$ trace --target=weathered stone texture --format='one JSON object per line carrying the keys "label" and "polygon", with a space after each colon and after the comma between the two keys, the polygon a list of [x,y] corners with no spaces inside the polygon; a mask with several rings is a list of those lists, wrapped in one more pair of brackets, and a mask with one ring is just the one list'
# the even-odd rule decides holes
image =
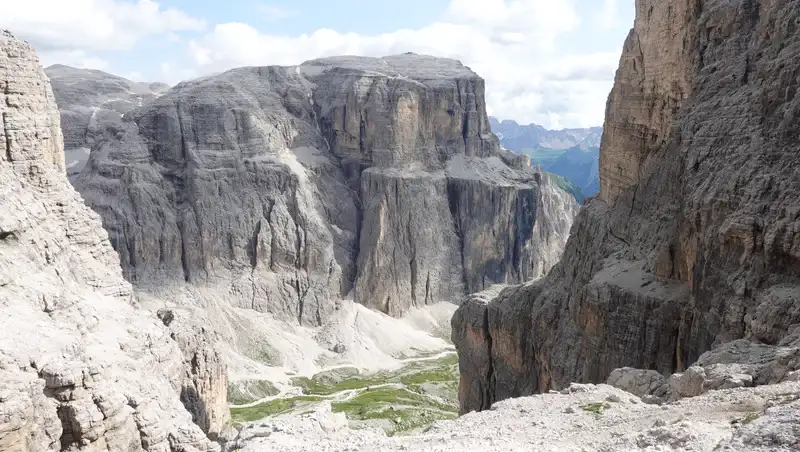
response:
{"label": "weathered stone texture", "polygon": [[[796,144],[799,122],[796,72],[800,71],[800,38],[795,25],[800,16],[796,1],[738,1],[662,2],[638,0],[635,26],[628,37],[608,105],[601,155],[602,193],[581,210],[561,261],[547,277],[531,285],[507,288],[491,301],[469,301],[453,319],[453,336],[460,353],[462,377],[481,390],[462,390],[462,411],[486,407],[486,392],[495,400],[561,387],[572,381],[603,381],[614,369],[627,366],[655,370],[665,375],[683,371],[713,347],[740,338],[773,345],[786,338],[800,321],[796,307],[800,291],[800,155]],[[486,337],[492,347],[460,340],[475,322],[471,315],[488,317]],[[491,380],[483,378],[486,359],[492,364]]]}
{"label": "weathered stone texture", "polygon": [[219,75],[181,83],[162,96],[127,115],[97,140],[86,168],[73,181],[90,206],[100,214],[114,246],[119,252],[125,277],[143,290],[153,287],[214,287],[230,293],[230,305],[273,314],[315,327],[329,318],[338,299],[347,297],[396,317],[417,306],[452,300],[495,283],[513,283],[539,277],[553,266],[564,245],[577,205],[520,157],[504,152],[489,127],[484,104],[484,80],[457,61],[410,54],[382,58],[336,57],[311,61],[295,67],[238,68]]}
{"label": "weathered stone texture", "polygon": [[181,352],[154,314],[138,309],[131,295],[131,285],[122,278],[116,255],[98,216],[85,205],[66,179],[58,112],[49,83],[31,46],[0,30],[0,187],[0,343],[0,450],[18,452],[73,450],[92,451],[126,451],[213,450],[218,448],[193,421],[179,399],[186,371]]}

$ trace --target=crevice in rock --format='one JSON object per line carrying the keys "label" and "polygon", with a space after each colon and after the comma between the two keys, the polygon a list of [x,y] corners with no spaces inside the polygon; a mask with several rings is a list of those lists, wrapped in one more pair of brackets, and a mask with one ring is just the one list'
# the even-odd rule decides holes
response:
{"label": "crevice in rock", "polygon": [[60,438],[60,442],[62,450],[68,450],[75,441],[70,416],[70,407],[61,405],[57,408],[56,412],[62,426],[62,433]]}
{"label": "crevice in rock", "polygon": [[410,212],[409,214],[406,227],[407,231],[406,231],[408,239],[410,243],[411,253],[411,257],[409,261],[410,273],[411,294],[412,306],[417,306],[417,298],[416,294],[417,286],[417,270],[415,242],[412,235],[411,218]]}
{"label": "crevice in rock", "polygon": [[257,220],[257,222],[248,247],[248,252],[250,260],[251,269],[257,268],[258,256],[259,236],[262,228],[264,219]]}
{"label": "crevice in rock", "polygon": [[466,267],[464,251],[464,236],[460,222],[459,209],[459,192],[455,182],[448,180],[447,183],[447,193],[448,203],[455,235],[458,241],[458,246],[461,268],[461,276],[463,286],[466,290],[469,286],[468,281],[468,277],[466,273]]}
{"label": "crevice in rock", "polygon": [[627,246],[630,247],[630,243],[626,240],[614,232],[610,225],[608,227],[608,231],[610,235],[622,242]]}
{"label": "crevice in rock", "polygon": [[491,408],[492,403],[495,399],[494,390],[495,386],[494,377],[494,370],[492,352],[492,339],[489,328],[489,310],[488,307],[484,310],[483,326],[484,334],[486,335],[487,353],[487,358],[488,368],[485,377],[486,386],[483,391],[480,409],[483,410],[487,410]]}
{"label": "crevice in rock", "polygon": [[425,303],[426,305],[432,302],[432,297],[430,291],[430,272],[427,272],[426,280],[425,285]]}
{"label": "crevice in rock", "polygon": [[11,152],[12,140],[10,136],[8,127],[7,126],[7,113],[2,113],[3,132],[5,137],[6,157],[7,161],[10,163],[13,161]]}
{"label": "crevice in rock", "polygon": [[190,266],[188,260],[186,249],[186,243],[185,232],[182,221],[179,225],[180,241],[181,246],[180,255],[181,263],[185,282],[190,282],[191,276],[191,271]]}
{"label": "crevice in rock", "polygon": [[15,231],[0,231],[0,241],[9,241],[16,240],[18,239],[17,235]]}
{"label": "crevice in rock", "polygon": [[294,288],[298,298],[298,315],[297,313],[298,324],[302,325],[303,316],[305,300],[305,297],[301,295],[299,276],[295,270],[295,275],[293,287]]}

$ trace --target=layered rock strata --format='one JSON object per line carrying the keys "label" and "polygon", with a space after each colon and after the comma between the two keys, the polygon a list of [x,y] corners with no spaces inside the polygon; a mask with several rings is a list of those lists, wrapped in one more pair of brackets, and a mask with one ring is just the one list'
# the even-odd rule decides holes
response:
{"label": "layered rock strata", "polygon": [[168,90],[169,86],[162,83],[138,83],[99,70],[81,69],[63,65],[53,65],[45,68],[45,72],[50,80],[61,117],[62,132],[64,139],[67,172],[70,177],[79,173],[85,165],[96,136],[101,136],[107,126],[122,122],[122,115],[154,99]]}
{"label": "layered rock strata", "polygon": [[635,24],[626,41],[607,110],[601,153],[601,193],[579,213],[561,262],[540,282],[505,289],[497,297],[472,297],[453,317],[453,334],[461,359],[461,411],[487,408],[496,400],[562,387],[572,381],[602,382],[614,369],[627,366],[654,370],[665,375],[684,371],[705,352],[730,340],[743,339],[776,346],[800,320],[800,167],[796,141],[798,128],[796,71],[800,70],[800,39],[795,26],[800,13],[794,1],[741,1],[661,2],[637,0]]}
{"label": "layered rock strata", "polygon": [[[193,369],[184,364],[184,354],[155,314],[137,308],[130,284],[122,278],[117,257],[109,242],[99,216],[84,205],[65,177],[63,140],[51,86],[31,46],[0,31],[0,450],[9,452],[82,450],[82,451],[213,451],[219,447],[208,439],[181,402],[180,392],[213,379],[205,375],[211,367],[224,374],[224,369],[215,366]],[[210,392],[200,389],[199,404],[221,403],[205,397]],[[185,354],[202,349],[186,343]],[[188,375],[196,376],[194,383],[187,381]]]}
{"label": "layered rock strata", "polygon": [[140,289],[174,287],[212,288],[227,294],[230,306],[264,312],[312,326],[323,324],[335,308],[336,300],[347,296],[389,315],[400,316],[412,307],[452,300],[495,283],[514,283],[541,276],[557,261],[578,206],[545,176],[529,168],[523,158],[503,151],[490,129],[484,107],[484,80],[456,61],[410,54],[382,58],[338,57],[315,60],[293,67],[249,67],[179,84],[158,99],[125,115],[121,123],[110,126],[96,143],[86,168],[74,180],[75,187],[102,217],[127,279]]}

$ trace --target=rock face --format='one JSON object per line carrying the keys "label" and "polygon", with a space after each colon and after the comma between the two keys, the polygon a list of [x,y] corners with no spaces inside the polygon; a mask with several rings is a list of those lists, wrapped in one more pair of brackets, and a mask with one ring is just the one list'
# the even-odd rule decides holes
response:
{"label": "rock face", "polygon": [[561,262],[538,283],[507,288],[490,301],[474,296],[453,317],[453,338],[461,354],[461,411],[487,408],[496,400],[562,387],[572,381],[602,382],[614,369],[627,366],[654,370],[665,375],[684,371],[706,351],[737,338],[777,345],[800,320],[800,159],[797,149],[798,109],[796,71],[800,69],[800,37],[794,28],[798,13],[795,2],[784,0],[768,2],[739,1],[665,2],[638,0],[635,26],[628,36],[608,104],[601,154],[601,193],[579,213]]}
{"label": "rock face", "polygon": [[541,276],[557,261],[578,206],[543,175],[529,168],[523,158],[503,151],[489,128],[484,105],[484,80],[456,61],[406,54],[383,58],[338,57],[311,61],[295,67],[243,68],[180,84],[150,103],[125,115],[121,123],[110,126],[96,142],[86,168],[73,181],[86,200],[102,217],[127,279],[141,289],[185,286],[215,288],[225,293],[231,306],[265,312],[313,326],[323,323],[335,308],[335,301],[349,295],[360,303],[397,317],[412,307],[452,300],[492,284],[518,282]]}
{"label": "rock face", "polygon": [[[184,365],[184,355],[155,314],[137,308],[130,284],[123,279],[114,251],[97,215],[84,205],[67,180],[64,165],[63,141],[51,86],[30,46],[0,31],[0,114],[3,122],[0,131],[0,212],[0,352],[0,450],[13,452],[32,451],[85,450],[153,451],[218,449],[195,423],[180,401],[180,393],[191,388],[186,376],[195,374],[198,387],[214,379],[205,375],[213,366],[219,376],[225,370],[212,365],[197,371]],[[210,392],[199,389],[198,403],[226,403],[206,398]],[[200,352],[200,348],[186,343],[184,353]],[[210,424],[203,426],[211,433],[215,427]]]}
{"label": "rock face", "polygon": [[154,99],[169,89],[168,85],[161,83],[138,83],[98,70],[80,69],[62,65],[53,65],[44,69],[50,80],[60,112],[68,176],[73,176],[79,173],[85,165],[91,147],[94,143],[96,136],[101,136],[108,125],[121,123],[124,114]]}

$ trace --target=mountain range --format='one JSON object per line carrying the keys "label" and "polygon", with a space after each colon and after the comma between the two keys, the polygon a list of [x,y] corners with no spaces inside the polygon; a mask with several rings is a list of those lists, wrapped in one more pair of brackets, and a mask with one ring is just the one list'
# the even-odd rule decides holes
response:
{"label": "mountain range", "polygon": [[489,116],[490,128],[498,137],[505,148],[519,154],[528,155],[533,165],[539,165],[543,170],[561,177],[563,181],[556,178],[562,187],[573,195],[579,203],[583,203],[585,198],[596,195],[600,188],[599,173],[599,155],[602,127],[580,128],[572,128],[556,130],[549,130],[538,124],[522,125],[512,120],[502,120]]}
{"label": "mountain range", "polygon": [[[161,85],[135,86],[102,74],[48,77],[31,45],[0,30],[0,452],[305,452],[606,451],[778,452],[800,449],[800,128],[798,0],[672,2],[637,0],[635,22],[625,43],[605,110],[599,192],[579,208],[558,177],[503,147],[490,128],[483,78],[455,60],[406,53],[380,58],[332,56],[292,66],[244,67],[179,84],[160,93]],[[533,154],[558,153],[547,165],[574,178],[593,132],[555,133],[526,125],[525,133],[496,132],[511,141],[527,133]],[[65,143],[89,150],[84,163],[65,157]],[[98,78],[117,87],[94,97]]]}

